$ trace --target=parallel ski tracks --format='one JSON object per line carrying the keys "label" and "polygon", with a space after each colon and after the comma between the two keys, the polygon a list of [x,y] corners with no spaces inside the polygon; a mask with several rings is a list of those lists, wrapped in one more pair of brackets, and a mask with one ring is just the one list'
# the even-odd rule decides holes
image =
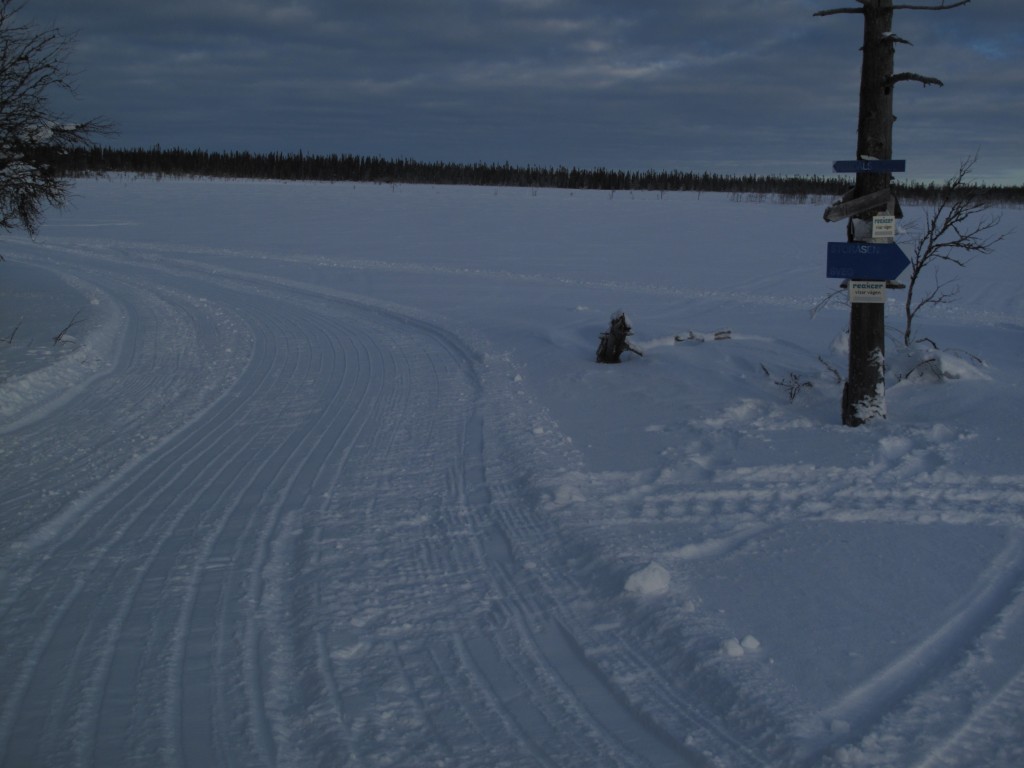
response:
{"label": "parallel ski tracks", "polygon": [[[530,502],[495,429],[501,405],[487,402],[475,357],[452,334],[430,323],[295,282],[214,269],[186,253],[128,266],[116,250],[99,246],[75,252],[74,272],[105,287],[123,306],[129,330],[115,368],[59,412],[12,434],[42,461],[69,468],[73,482],[54,468],[2,499],[5,506],[55,487],[58,501],[33,505],[47,524],[23,530],[7,550],[0,585],[0,764],[336,765],[340,764],[647,765],[703,764],[682,742],[687,733],[669,733],[622,696],[585,654],[591,631],[570,605],[576,585],[563,581],[556,531]],[[122,405],[102,445],[67,456],[58,434],[68,424],[91,428],[84,414],[114,398]],[[676,713],[664,721],[713,730],[648,667],[658,704]],[[734,765],[757,765],[721,732],[722,749],[742,755]],[[149,436],[127,450],[124,429]],[[622,664],[644,666],[643,658],[623,650]]]}
{"label": "parallel ski tracks", "polygon": [[[211,593],[202,574],[237,562],[241,540],[255,545],[244,586],[258,601],[262,574],[283,506],[305,493],[295,487],[318,471],[308,460],[321,443],[323,433],[334,431],[330,449],[366,398],[371,378],[362,373],[365,350],[341,354],[325,318],[305,317],[306,322],[288,327],[280,318],[255,333],[258,340],[297,338],[298,344],[280,344],[265,352],[257,351],[243,387],[222,400],[197,424],[187,429],[103,495],[81,505],[81,520],[72,521],[69,539],[39,557],[34,551],[8,570],[13,583],[21,586],[21,598],[33,592],[31,605],[12,604],[18,599],[5,595],[5,628],[43,626],[31,646],[17,642],[5,643],[7,668],[18,671],[2,718],[10,763],[72,740],[78,763],[104,756],[102,712],[119,710],[115,698],[146,696],[137,677],[153,677],[153,669],[166,669],[172,677],[203,653],[182,638],[195,628],[190,615]],[[304,413],[288,413],[288,402],[303,403],[301,395],[278,402],[260,393],[296,395],[292,385],[298,378],[307,383],[321,378],[339,386],[324,395],[328,407],[313,402]],[[77,705],[78,712],[41,712],[52,701],[50,677],[68,662],[65,644],[75,642],[71,674],[62,674],[63,701],[76,689],[93,700]],[[164,732],[182,731],[178,713],[195,702],[176,701],[190,686],[168,678],[166,702],[150,701],[151,711],[166,709]],[[244,631],[249,685],[259,685],[260,674],[253,663],[260,645],[250,619]],[[47,721],[35,744],[18,738],[16,720],[30,730]],[[182,603],[175,626],[168,626],[166,606],[168,596]],[[254,531],[249,505],[269,507],[270,513]],[[354,395],[357,404],[350,410],[338,409],[333,400]],[[325,356],[330,365],[342,366],[351,358],[353,374],[324,369]],[[149,724],[126,730],[130,737],[158,732]],[[267,738],[258,738],[264,762],[272,762]],[[152,623],[145,638],[133,637],[134,626]],[[220,595],[221,606],[206,616],[227,617],[223,606],[232,602]],[[233,743],[227,751],[242,763],[248,762]],[[238,428],[245,421],[266,422],[267,427]],[[221,628],[214,633],[221,640],[238,630]],[[249,698],[258,711],[264,698],[258,693]],[[46,564],[60,560],[62,567],[52,574]],[[121,688],[118,677],[137,687],[134,691]],[[311,330],[327,339],[304,340]],[[95,634],[91,654],[84,644]],[[287,436],[279,447],[273,445],[281,433]],[[69,718],[81,725],[67,729]],[[227,510],[219,519],[210,511]],[[150,751],[140,743],[139,755]],[[323,413],[334,421],[321,423]]]}

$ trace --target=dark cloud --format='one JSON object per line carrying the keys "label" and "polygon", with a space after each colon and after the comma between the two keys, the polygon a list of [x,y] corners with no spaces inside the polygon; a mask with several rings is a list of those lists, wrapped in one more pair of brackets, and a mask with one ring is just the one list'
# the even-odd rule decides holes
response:
{"label": "dark cloud", "polygon": [[[855,139],[861,22],[855,15],[813,18],[814,10],[854,5],[854,0],[652,0],[292,0],[184,0],[163,4],[116,0],[30,0],[22,14],[78,34],[73,63],[80,71],[79,98],[68,111],[103,114],[120,124],[123,144],[373,154],[432,160],[749,172],[829,173],[832,160],[853,155]],[[896,147],[916,178],[945,178],[967,154],[980,150],[979,173],[991,179],[1024,181],[1021,28],[1020,0],[987,0],[946,12],[900,12],[896,30],[915,44],[898,49],[897,67],[942,78],[943,90],[904,83],[897,94]]]}

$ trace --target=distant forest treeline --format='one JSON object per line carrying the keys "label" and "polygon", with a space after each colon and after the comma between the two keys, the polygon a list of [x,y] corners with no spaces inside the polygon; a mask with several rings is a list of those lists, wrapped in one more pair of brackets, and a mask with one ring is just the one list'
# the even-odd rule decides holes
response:
{"label": "distant forest treeline", "polygon": [[[618,171],[601,168],[594,169],[525,167],[504,164],[421,162],[413,160],[333,154],[222,152],[154,147],[126,149],[99,147],[80,149],[48,159],[58,173],[67,176],[118,173],[158,176],[266,179],[333,182],[369,182],[391,184],[429,184],[639,191],[691,191],[722,192],[755,197],[776,196],[795,202],[842,195],[851,185],[852,177],[814,176],[729,175],[675,171]],[[1024,186],[983,186],[984,193],[994,204],[1024,206]],[[897,188],[902,199],[926,202],[936,197],[942,185],[901,182],[897,179]]]}

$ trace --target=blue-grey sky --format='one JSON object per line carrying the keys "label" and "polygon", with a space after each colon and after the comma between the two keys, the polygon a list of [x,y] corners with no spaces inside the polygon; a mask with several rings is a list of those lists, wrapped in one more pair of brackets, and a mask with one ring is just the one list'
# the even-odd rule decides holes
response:
{"label": "blue-grey sky", "polygon": [[[831,161],[854,157],[863,18],[846,14],[815,18],[814,11],[857,6],[857,0],[165,0],[27,0],[20,17],[76,34],[71,64],[77,73],[77,99],[56,102],[71,117],[105,116],[120,127],[114,145],[374,155],[422,160],[735,173],[831,174]],[[966,156],[979,153],[975,179],[1024,184],[1024,4],[1019,0],[974,0],[969,5],[943,12],[897,11],[894,31],[914,44],[898,46],[896,68],[942,79],[943,89],[907,82],[896,86],[894,156],[906,159],[909,179],[946,179]],[[912,0],[914,4],[937,4],[942,0]]]}

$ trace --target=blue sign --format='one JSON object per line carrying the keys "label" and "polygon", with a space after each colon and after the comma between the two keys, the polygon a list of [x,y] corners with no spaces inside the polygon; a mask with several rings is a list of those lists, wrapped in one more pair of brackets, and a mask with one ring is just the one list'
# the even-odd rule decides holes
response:
{"label": "blue sign", "polygon": [[910,265],[910,261],[899,246],[893,243],[829,242],[828,246],[827,261],[827,277],[832,278],[867,280],[894,280]]}
{"label": "blue sign", "polygon": [[873,159],[867,160],[835,161],[833,165],[834,171],[838,173],[900,173],[905,172],[906,160],[885,160]]}

